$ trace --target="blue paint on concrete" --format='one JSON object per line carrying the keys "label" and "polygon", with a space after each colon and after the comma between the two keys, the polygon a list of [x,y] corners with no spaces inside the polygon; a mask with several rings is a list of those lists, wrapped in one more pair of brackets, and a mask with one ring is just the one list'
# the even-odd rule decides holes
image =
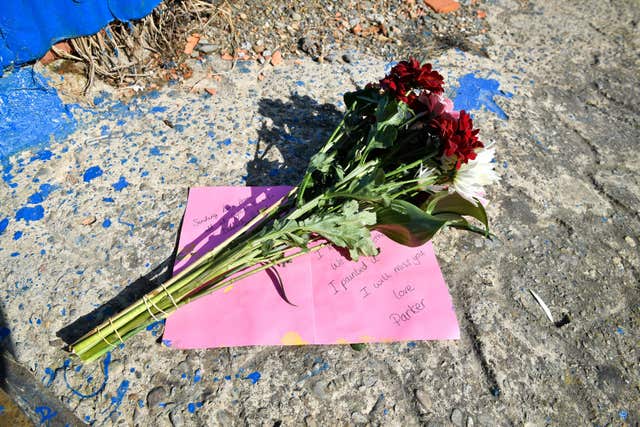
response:
{"label": "blue paint on concrete", "polygon": [[472,72],[459,78],[459,86],[454,101],[454,110],[464,110],[469,111],[484,108],[494,113],[503,120],[509,119],[507,115],[498,105],[494,100],[494,96],[502,96],[506,98],[512,98],[513,94],[503,91],[499,89],[500,83],[494,79],[487,79],[476,77]]}
{"label": "blue paint on concrete", "polygon": [[107,352],[103,361],[103,372],[104,378],[102,384],[93,392],[89,394],[85,394],[77,390],[72,386],[70,384],[67,377],[67,372],[71,362],[69,359],[65,360],[63,367],[63,375],[65,383],[68,389],[74,394],[82,399],[95,397],[103,391],[108,381],[109,377],[109,366],[111,362],[111,352]]}
{"label": "blue paint on concrete", "polygon": [[129,386],[129,381],[127,380],[123,380],[118,388],[116,392],[116,396],[112,397],[111,400],[112,406],[113,404],[116,410],[122,403],[124,396],[128,390]]}
{"label": "blue paint on concrete", "polygon": [[5,231],[8,226],[9,222],[9,218],[5,218],[1,220],[0,221],[0,235],[2,235]]}
{"label": "blue paint on concrete", "polygon": [[17,231],[14,233],[13,240],[18,240],[22,237],[23,233],[22,231]]}
{"label": "blue paint on concrete", "polygon": [[46,387],[50,387],[55,379],[56,375],[56,371],[50,368],[51,367],[47,367],[45,368],[45,372],[46,376],[43,378],[43,382],[45,386]]}
{"label": "blue paint on concrete", "polygon": [[16,213],[15,217],[16,221],[24,220],[28,223],[30,221],[36,221],[42,219],[44,216],[44,208],[40,205],[33,206],[25,206],[19,209]]}
{"label": "blue paint on concrete", "polygon": [[94,0],[90,1],[68,0],[31,0],[27,1],[0,1],[0,71],[9,65],[19,65],[42,57],[53,43],[69,38],[93,34],[115,19],[125,22],[141,18],[150,13],[161,0]]}
{"label": "blue paint on concrete", "polygon": [[110,197],[105,197],[101,200],[103,200],[103,202],[108,203],[114,203],[114,199]]}
{"label": "blue paint on concrete", "polygon": [[150,155],[157,156],[161,156],[162,154],[160,150],[156,145],[149,150]]}
{"label": "blue paint on concrete", "polygon": [[154,106],[156,107],[152,107],[150,110],[151,113],[158,113],[165,112],[167,109],[167,107],[163,106]]}
{"label": "blue paint on concrete", "polygon": [[204,403],[200,402],[194,402],[196,403],[190,402],[187,407],[188,411],[191,413],[195,413],[196,409],[202,407]]}
{"label": "blue paint on concrete", "polygon": [[128,231],[128,235],[131,236],[133,235],[133,231],[135,230],[135,225],[132,223],[127,222],[122,220],[122,216],[123,216],[125,211],[123,210],[122,210],[117,220],[118,223],[124,225],[125,225],[131,229]]}
{"label": "blue paint on concrete", "polygon": [[116,391],[116,396],[111,397],[111,404],[103,413],[109,412],[106,419],[110,419],[113,414],[117,413],[119,408],[123,402],[123,399],[129,388],[130,384],[128,380],[123,380]]}
{"label": "blue paint on concrete", "polygon": [[119,177],[119,181],[113,184],[112,183],[112,187],[116,190],[115,191],[119,192],[123,189],[129,186],[129,184],[124,176]]}
{"label": "blue paint on concrete", "polygon": [[165,323],[165,320],[160,320],[152,323],[146,327],[146,330],[151,332],[152,336],[157,336],[160,334]]}
{"label": "blue paint on concrete", "polygon": [[[22,68],[0,79],[0,162],[4,167],[4,181],[10,182],[8,160],[9,156],[23,149],[39,146],[48,143],[52,137],[58,140],[64,139],[75,129],[76,121],[70,111],[71,106],[63,104],[54,88],[49,86],[45,77],[36,72],[31,68]],[[23,2],[0,2],[0,28],[2,24],[2,8],[9,3],[21,6]],[[50,158],[50,152],[42,151],[32,158],[44,160]]]}
{"label": "blue paint on concrete", "polygon": [[248,379],[252,381],[252,384],[256,384],[260,379],[261,378],[261,374],[259,371],[255,371],[246,376],[245,379]]}
{"label": "blue paint on concrete", "polygon": [[93,166],[89,168],[84,172],[83,177],[84,182],[89,182],[94,179],[102,175],[103,173],[102,169],[98,166]]}
{"label": "blue paint on concrete", "polygon": [[52,410],[50,407],[46,406],[37,406],[35,409],[35,413],[40,416],[39,423],[41,425],[43,425],[48,424],[48,420],[49,421],[57,416],[57,411]]}
{"label": "blue paint on concrete", "polygon": [[30,163],[39,160],[44,162],[49,160],[52,158],[53,154],[50,150],[46,149],[38,151],[34,156],[31,157],[30,162]]}
{"label": "blue paint on concrete", "polygon": [[195,383],[200,382],[202,378],[202,374],[200,369],[197,369],[194,374],[193,381]]}
{"label": "blue paint on concrete", "polygon": [[14,176],[10,173],[13,167],[10,163],[9,164],[8,158],[3,158],[1,154],[0,157],[0,164],[2,165],[3,169],[2,179],[10,188],[14,188],[18,186],[18,184],[12,182],[13,177]]}
{"label": "blue paint on concrete", "polygon": [[44,202],[53,190],[54,191],[57,187],[57,186],[46,183],[39,186],[39,191],[31,195],[28,199],[28,203],[34,204],[38,204]]}
{"label": "blue paint on concrete", "polygon": [[102,224],[102,227],[105,228],[109,228],[111,225],[111,220],[109,218],[105,218]]}

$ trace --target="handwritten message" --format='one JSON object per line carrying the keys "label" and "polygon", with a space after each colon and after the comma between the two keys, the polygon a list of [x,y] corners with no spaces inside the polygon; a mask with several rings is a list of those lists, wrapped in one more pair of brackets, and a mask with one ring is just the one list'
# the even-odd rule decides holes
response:
{"label": "handwritten message", "polygon": [[[199,299],[180,309],[168,318],[163,341],[177,348],[204,348],[247,345],[279,345],[326,344],[409,340],[458,339],[459,331],[450,296],[430,244],[417,248],[409,248],[396,244],[381,234],[375,233],[372,238],[381,251],[378,256],[351,261],[334,248],[328,247],[310,255],[298,258],[279,270],[288,298],[294,305],[287,304],[277,292],[269,273],[263,272],[236,283],[231,287]],[[174,271],[179,270],[218,244],[259,211],[269,206],[287,193],[290,187],[206,187],[191,189],[179,242],[180,254],[187,254],[177,262]]]}

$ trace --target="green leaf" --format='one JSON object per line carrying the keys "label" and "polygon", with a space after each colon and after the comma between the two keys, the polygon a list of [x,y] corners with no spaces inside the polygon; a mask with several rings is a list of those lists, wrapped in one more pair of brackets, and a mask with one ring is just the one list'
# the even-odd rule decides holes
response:
{"label": "green leaf", "polygon": [[445,197],[446,197],[450,194],[447,189],[433,194],[420,206],[428,214],[432,214],[435,207],[438,201]]}
{"label": "green leaf", "polygon": [[308,171],[311,172],[318,171],[322,173],[327,173],[332,165],[335,158],[336,152],[329,153],[319,152],[310,158],[308,167]]}
{"label": "green leaf", "polygon": [[391,147],[395,144],[397,137],[398,131],[396,126],[388,125],[378,125],[376,132],[371,140],[370,145],[372,149],[379,148],[387,148]]}
{"label": "green leaf", "polygon": [[364,107],[368,105],[373,105],[378,103],[381,97],[379,89],[373,88],[365,89],[345,93],[343,97],[344,102],[348,109],[353,110]]}
{"label": "green leaf", "polygon": [[354,200],[350,200],[343,203],[341,210],[335,213],[328,214],[324,214],[320,216],[315,216],[304,221],[300,225],[301,229],[314,233],[323,237],[336,246],[348,249],[352,259],[357,260],[360,255],[370,256],[377,255],[377,249],[373,243],[370,232],[369,227],[375,224],[376,220],[375,213],[368,211],[360,210],[359,203]]}
{"label": "green leaf", "polygon": [[398,127],[407,120],[411,115],[405,103],[392,99],[388,96],[384,96],[380,100],[376,109],[376,120],[381,125]]}
{"label": "green leaf", "polygon": [[434,197],[441,193],[437,193],[429,199],[434,199],[432,203],[428,201],[427,212],[434,215],[446,213],[451,213],[464,216],[470,216],[477,219],[485,226],[485,230],[484,234],[488,236],[489,228],[487,214],[482,204],[478,202],[477,205],[475,205],[461,196],[457,193],[453,193],[446,195],[443,197]]}
{"label": "green leaf", "polygon": [[416,206],[408,202],[400,200],[395,200],[387,207],[382,207],[376,211],[377,217],[377,223],[374,228],[393,240],[404,245],[412,247],[420,246],[428,241],[443,227],[456,218],[442,217],[437,217],[426,213]]}
{"label": "green leaf", "polygon": [[364,343],[353,343],[349,346],[355,351],[361,351],[365,349],[366,348],[366,344]]}

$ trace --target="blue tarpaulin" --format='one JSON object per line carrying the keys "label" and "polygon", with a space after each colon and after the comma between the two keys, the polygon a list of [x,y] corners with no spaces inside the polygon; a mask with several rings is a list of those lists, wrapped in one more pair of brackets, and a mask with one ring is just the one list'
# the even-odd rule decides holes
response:
{"label": "blue tarpaulin", "polygon": [[35,60],[43,56],[52,44],[65,39],[94,34],[115,19],[125,22],[130,20],[139,19],[150,13],[161,0],[0,0],[0,71],[11,65],[18,65]]}

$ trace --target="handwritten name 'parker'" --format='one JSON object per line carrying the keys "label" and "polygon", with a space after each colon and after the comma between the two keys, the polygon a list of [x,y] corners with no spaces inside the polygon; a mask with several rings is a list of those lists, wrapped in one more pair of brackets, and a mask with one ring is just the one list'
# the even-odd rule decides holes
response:
{"label": "handwritten name 'parker'", "polygon": [[403,312],[399,313],[394,312],[390,314],[389,319],[398,326],[400,326],[404,323],[408,322],[416,315],[425,310],[426,307],[424,302],[424,298],[419,302],[407,305],[407,310]]}

